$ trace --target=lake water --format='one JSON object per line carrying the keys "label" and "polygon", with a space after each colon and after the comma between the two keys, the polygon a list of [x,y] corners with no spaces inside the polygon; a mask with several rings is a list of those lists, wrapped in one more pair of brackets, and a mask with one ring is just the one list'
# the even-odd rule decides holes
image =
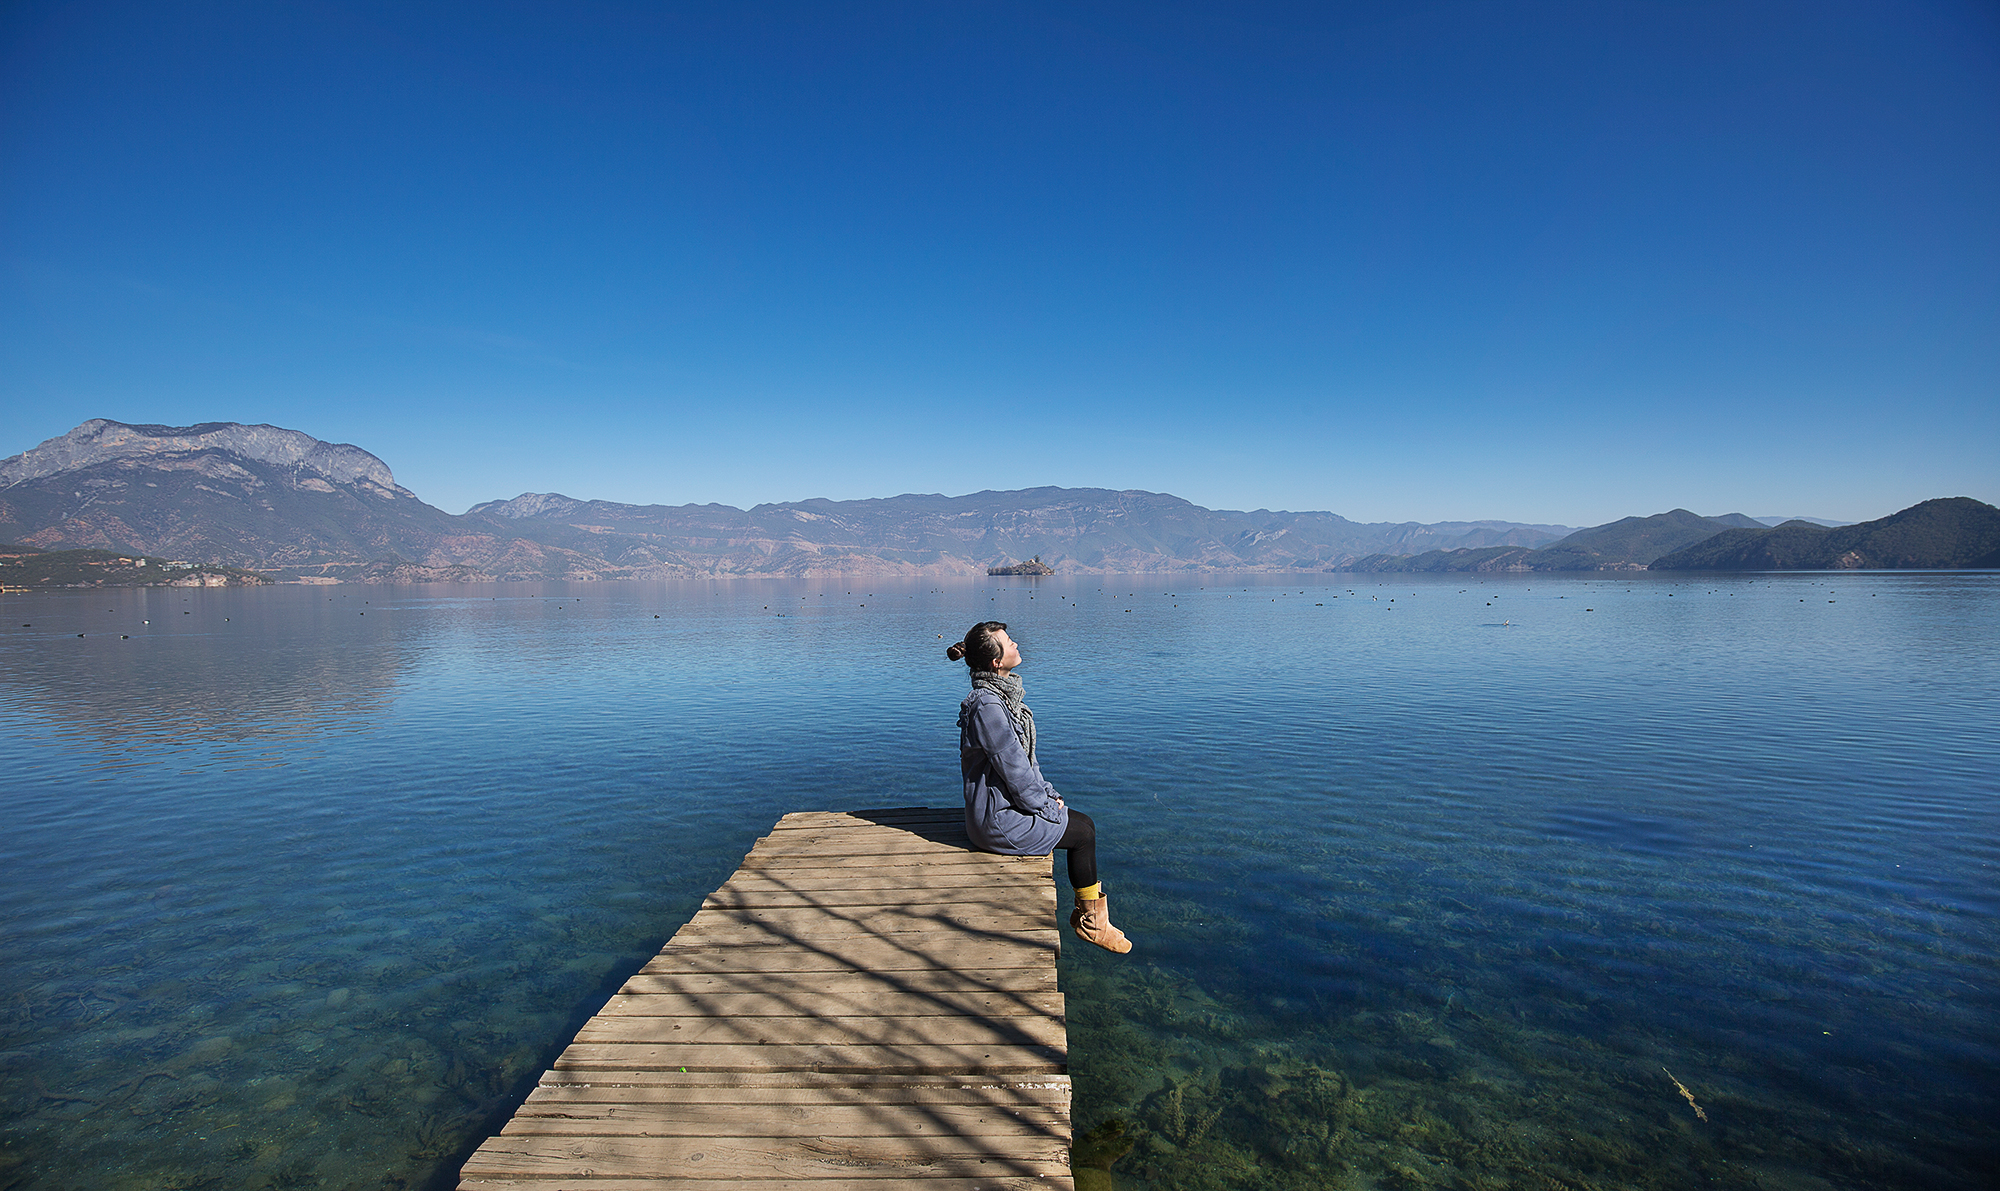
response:
{"label": "lake water", "polygon": [[0,1189],[449,1187],[462,1158],[509,1113],[582,1020],[679,926],[783,812],[956,803],[955,718],[967,677],[941,650],[977,618],[1012,624],[1050,780],[1098,820],[1114,917],[1138,942],[1129,958],[1065,946],[1077,1127],[1124,1188],[1976,1188],[1995,1184],[2000,1116],[2000,575],[1801,574],[1711,577],[1095,577],[957,582],[864,580],[44,592],[0,597],[0,1097]]}

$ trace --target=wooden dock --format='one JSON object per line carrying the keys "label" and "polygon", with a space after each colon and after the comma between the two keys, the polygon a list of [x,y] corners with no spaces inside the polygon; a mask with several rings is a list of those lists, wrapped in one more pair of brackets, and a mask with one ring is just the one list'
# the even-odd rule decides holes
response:
{"label": "wooden dock", "polygon": [[906,808],[882,811],[785,815],[687,925],[585,1025],[503,1130],[482,1145],[461,1170],[460,1191],[748,1191],[888,1191],[889,1187],[966,1191],[1070,1190],[1070,1088],[1062,996],[1057,987],[1056,899],[1049,859],[1003,857],[970,850],[959,809]]}

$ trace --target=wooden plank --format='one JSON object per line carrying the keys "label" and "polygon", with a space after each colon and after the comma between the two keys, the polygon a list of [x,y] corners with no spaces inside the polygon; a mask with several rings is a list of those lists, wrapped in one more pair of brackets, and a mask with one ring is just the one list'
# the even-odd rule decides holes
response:
{"label": "wooden plank", "polygon": [[940,1083],[937,1076],[912,1076],[888,1083],[883,1077],[817,1075],[806,1073],[790,1085],[771,1082],[776,1077],[733,1074],[723,1077],[690,1075],[675,1083],[627,1084],[543,1083],[536,1088],[520,1111],[534,1116],[593,1111],[602,1106],[625,1106],[637,1111],[668,1110],[712,1106],[748,1117],[745,1106],[770,1106],[758,1115],[779,1118],[801,1111],[852,1107],[884,1111],[920,1107],[976,1107],[1007,1111],[1067,1112],[1071,1096],[1066,1077],[1057,1076],[1010,1084],[965,1085],[962,1077],[950,1077],[954,1083]]}
{"label": "wooden plank", "polygon": [[[936,889],[953,887],[1032,888],[1048,880],[1052,866],[1047,863],[998,865],[977,858],[980,854],[968,853],[973,859],[960,864],[847,866],[845,870],[829,871],[810,864],[771,866],[751,865],[749,856],[722,888],[789,888],[835,892],[850,889],[903,889],[912,899],[937,897]],[[898,871],[865,871],[886,868],[895,869],[920,869],[927,874],[925,885],[907,884],[910,874]],[[892,884],[899,879],[906,883]]]}
{"label": "wooden plank", "polygon": [[899,972],[892,987],[874,973],[816,973],[791,975],[773,972],[760,974],[755,989],[743,988],[728,974],[674,971],[634,974],[619,991],[624,994],[669,993],[698,996],[727,992],[785,997],[800,994],[824,993],[831,996],[865,995],[870,992],[921,995],[949,993],[1020,995],[1056,990],[1055,973],[1037,966],[1017,969],[993,969],[974,973],[950,969]]}
{"label": "wooden plank", "polygon": [[[824,832],[795,831],[757,841],[749,855],[794,854],[836,855],[855,853],[858,840],[874,838],[859,835],[850,829]],[[923,855],[945,857],[963,854],[984,855],[972,847],[965,833],[947,831],[876,843],[868,849],[872,855]]]}
{"label": "wooden plank", "polygon": [[1044,888],[1054,892],[1047,869],[1020,869],[1008,872],[972,870],[934,872],[936,879],[918,887],[895,883],[895,875],[849,871],[836,876],[790,875],[767,871],[739,871],[708,897],[713,898],[726,893],[789,894],[809,896],[814,904],[833,906],[851,904],[842,895],[867,894],[858,904],[893,904],[898,900],[911,904],[1004,900],[1039,894]]}
{"label": "wooden plank", "polygon": [[[1015,867],[1012,859],[968,851],[901,853],[878,855],[846,852],[824,853],[750,853],[740,868],[749,872],[782,874],[786,872],[866,869],[907,870],[914,881],[920,872],[948,872],[962,875],[1005,871],[999,864]],[[1045,862],[1045,858],[1028,858]]]}
{"label": "wooden plank", "polygon": [[899,946],[881,939],[846,940],[839,950],[815,950],[796,945],[738,944],[703,946],[699,941],[673,942],[641,970],[647,973],[674,971],[724,973],[783,972],[879,972],[885,975],[904,971],[1033,967],[1054,961],[1059,946],[1054,928],[1043,932],[1020,932],[1013,938],[998,942],[953,939],[942,943],[928,935],[924,946]]}
{"label": "wooden plank", "polygon": [[1067,1145],[1058,1136],[1012,1140],[1007,1153],[991,1138],[792,1138],[554,1137],[502,1133],[488,1140],[464,1166],[467,1177],[520,1174],[639,1176],[657,1172],[711,1179],[810,1178],[820,1176],[899,1178],[909,1175],[950,1176],[1068,1174]]}
{"label": "wooden plank", "polygon": [[1068,1105],[1070,1097],[1068,1075],[1039,1073],[1022,1076],[795,1072],[680,1072],[676,1070],[582,1077],[555,1071],[545,1072],[530,1098],[562,1097],[583,1101],[689,1103],[788,1104],[897,1104],[974,1103]]}
{"label": "wooden plank", "polygon": [[481,1146],[461,1172],[461,1191],[532,1187],[540,1191],[683,1191],[935,1188],[939,1191],[1067,1191],[1070,1093],[1050,858],[999,857],[970,849],[959,809],[900,808],[883,812],[803,812],[786,816],[751,848],[741,867],[577,1035],[502,1131]]}
{"label": "wooden plank", "polygon": [[907,936],[960,931],[984,940],[1030,935],[1047,929],[1048,915],[1040,915],[942,912],[920,915],[898,912],[882,915],[816,913],[779,919],[736,917],[725,911],[705,911],[675,932],[676,941],[698,940],[716,943],[796,942],[873,938],[905,945],[914,941]]}
{"label": "wooden plank", "polygon": [[[847,955],[849,944],[856,948],[891,948],[901,951],[930,951],[939,933],[935,928],[896,930],[870,930],[833,919],[818,925],[787,930],[756,926],[684,926],[669,941],[670,947],[683,948],[704,946],[740,948],[759,947],[789,947],[805,951]],[[1049,945],[1049,929],[1016,926],[1003,930],[997,925],[984,928],[967,926],[960,929],[965,937],[952,939],[952,946],[997,946],[1015,942],[1032,948]]]}
{"label": "wooden plank", "polygon": [[890,1072],[1010,1074],[1059,1073],[1066,1070],[1067,1047],[993,1043],[976,1045],[758,1044],[576,1043],[564,1049],[552,1069],[574,1076],[582,1073],[683,1069],[716,1072],[759,1071],[791,1069],[839,1073]]}
{"label": "wooden plank", "polygon": [[940,1104],[1043,1105],[1067,1103],[1072,1090],[1067,1074],[1048,1074],[991,1076],[978,1074],[761,1072],[739,1073],[650,1073],[642,1079],[620,1082],[547,1071],[531,1092],[530,1099],[643,1101],[709,1103]]}
{"label": "wooden plank", "polygon": [[1026,1133],[1060,1137],[1068,1119],[1066,1111],[1054,1106],[1003,1107],[990,1105],[848,1105],[804,1104],[766,1107],[762,1112],[747,1113],[742,1104],[647,1104],[590,1102],[523,1106],[505,1131],[570,1136],[794,1137],[931,1136],[938,1135],[1006,1137]]}
{"label": "wooden plank", "polygon": [[1058,1047],[1065,1044],[1066,1034],[1062,1020],[1044,1016],[985,1017],[936,1014],[917,1016],[774,1015],[738,1018],[701,1016],[665,1018],[647,1015],[599,1014],[586,1023],[576,1036],[576,1042],[604,1043],[661,1040],[676,1046],[717,1043],[760,1045],[822,1043],[844,1045],[998,1045],[1014,1043]]}
{"label": "wooden plank", "polygon": [[[914,902],[908,889],[841,890],[749,889],[724,887],[705,897],[701,908],[717,910],[818,908],[834,911],[860,911],[908,906]],[[954,910],[984,909],[996,913],[1034,912],[1043,914],[1054,908],[1054,892],[1026,884],[997,887],[984,884],[968,889],[955,888],[943,893],[933,886],[928,895],[947,897]]]}
{"label": "wooden plank", "polygon": [[789,1016],[804,1013],[831,1018],[875,1014],[896,1017],[926,1014],[968,1015],[989,1019],[1023,1016],[1063,1018],[1063,995],[1055,992],[1020,993],[884,990],[842,994],[802,989],[782,995],[765,992],[697,995],[675,992],[621,991],[609,1000],[598,1016],[750,1017]]}
{"label": "wooden plank", "polygon": [[845,929],[860,929],[887,932],[957,928],[971,931],[1046,927],[1048,919],[1045,907],[995,906],[982,900],[963,904],[946,903],[843,907],[717,907],[700,909],[685,927],[716,930],[753,928],[770,930],[821,929],[831,922]]}

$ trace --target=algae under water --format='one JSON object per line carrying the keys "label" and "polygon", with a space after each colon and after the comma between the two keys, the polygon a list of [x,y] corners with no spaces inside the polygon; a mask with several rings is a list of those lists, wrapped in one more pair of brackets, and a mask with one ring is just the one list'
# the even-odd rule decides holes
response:
{"label": "algae under water", "polygon": [[1995,786],[2000,766],[2000,576],[1876,575],[1464,579],[1130,576],[965,582],[845,581],[6,593],[0,644],[1,802],[10,830],[0,844],[0,1188],[441,1188],[581,1023],[786,811],[954,801],[954,713],[965,679],[939,641],[988,616],[1013,624],[1050,779],[1098,821],[1113,913],[1139,944],[1130,958],[1065,948],[1079,1164],[1127,1188],[1981,1187],[1993,1179],[2000,1062]]}

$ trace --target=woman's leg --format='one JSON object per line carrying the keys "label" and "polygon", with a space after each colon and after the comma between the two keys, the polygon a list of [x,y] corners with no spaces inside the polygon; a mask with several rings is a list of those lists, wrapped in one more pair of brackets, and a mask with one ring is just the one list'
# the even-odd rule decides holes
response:
{"label": "woman's leg", "polygon": [[1076,892],[1075,908],[1071,917],[1071,928],[1084,940],[1119,954],[1130,952],[1132,945],[1125,935],[1110,922],[1107,900],[1099,880],[1097,871],[1095,826],[1089,816],[1073,809],[1069,813],[1068,824],[1056,847],[1066,848],[1070,878]]}
{"label": "woman's leg", "polygon": [[1072,887],[1076,889],[1086,889],[1097,884],[1099,880],[1096,856],[1096,839],[1094,821],[1086,814],[1071,808],[1068,817],[1068,823],[1062,836],[1055,846],[1067,850],[1067,864]]}

